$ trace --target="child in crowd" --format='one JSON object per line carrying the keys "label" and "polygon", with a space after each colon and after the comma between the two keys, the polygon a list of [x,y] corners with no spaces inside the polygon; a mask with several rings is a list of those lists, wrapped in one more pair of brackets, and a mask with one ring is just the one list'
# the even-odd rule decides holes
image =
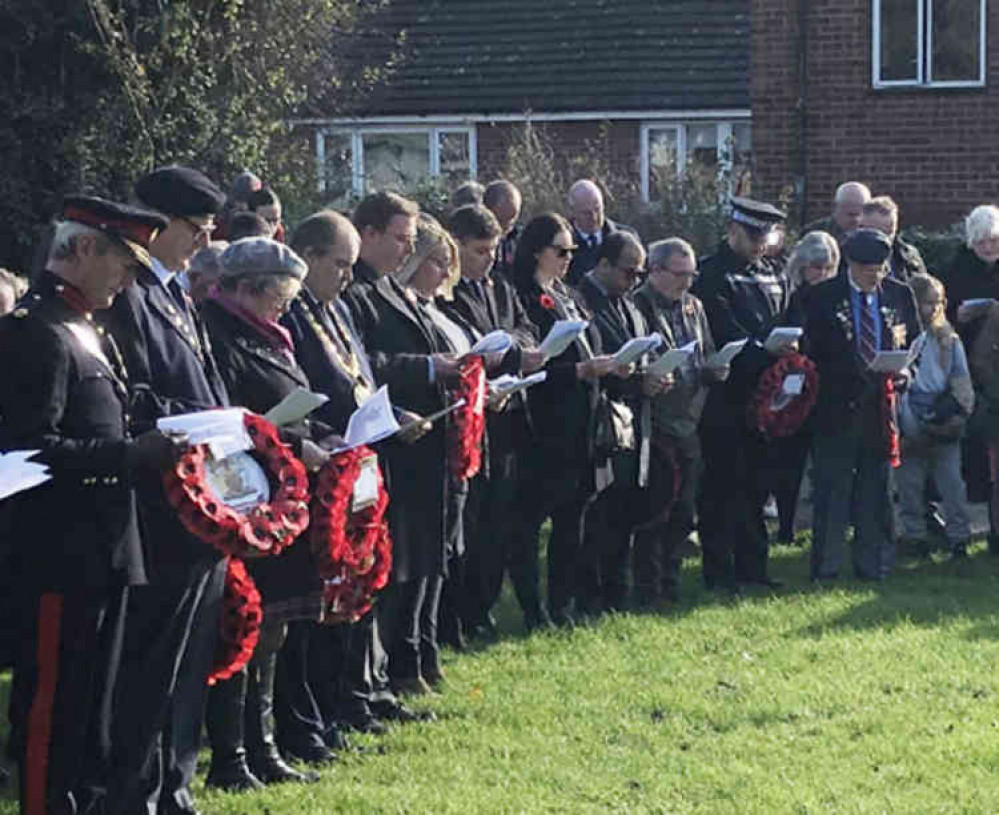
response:
{"label": "child in crowd", "polygon": [[916,274],[909,281],[916,298],[924,328],[914,366],[915,376],[900,401],[900,425],[902,436],[902,464],[897,472],[900,493],[902,530],[908,550],[927,554],[925,498],[927,477],[932,477],[942,498],[948,543],[953,557],[965,557],[970,532],[966,488],[961,469],[960,438],[974,406],[974,394],[965,350],[959,336],[945,317],[946,301],[944,287],[938,279],[927,274]]}

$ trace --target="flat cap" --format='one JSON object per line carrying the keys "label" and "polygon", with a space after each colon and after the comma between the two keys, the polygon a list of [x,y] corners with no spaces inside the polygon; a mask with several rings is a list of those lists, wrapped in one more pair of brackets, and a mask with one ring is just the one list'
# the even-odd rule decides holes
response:
{"label": "flat cap", "polygon": [[158,213],[92,196],[73,195],[65,197],[60,220],[76,222],[100,231],[127,250],[140,263],[148,269],[153,269],[148,247],[159,232],[168,226],[168,220]]}
{"label": "flat cap", "polygon": [[889,238],[879,230],[866,228],[859,228],[849,234],[843,244],[843,252],[847,260],[862,264],[881,264],[890,256],[892,249],[892,244]]}
{"label": "flat cap", "polygon": [[301,281],[306,277],[308,266],[293,250],[284,244],[264,237],[249,237],[231,243],[221,256],[221,278],[264,275],[284,275],[291,276]]}
{"label": "flat cap", "polygon": [[214,215],[221,211],[225,200],[224,194],[213,182],[200,172],[191,168],[178,165],[170,165],[156,169],[139,179],[135,186],[135,194],[143,205],[173,217]]}
{"label": "flat cap", "polygon": [[787,216],[784,212],[767,203],[743,197],[732,197],[730,201],[731,213],[730,218],[750,231],[758,234],[768,232],[777,224],[785,221]]}

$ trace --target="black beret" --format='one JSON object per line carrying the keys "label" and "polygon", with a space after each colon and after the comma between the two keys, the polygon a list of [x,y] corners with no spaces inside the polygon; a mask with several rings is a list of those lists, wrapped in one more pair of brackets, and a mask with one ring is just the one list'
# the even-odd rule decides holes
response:
{"label": "black beret", "polygon": [[92,196],[74,195],[65,197],[60,219],[80,223],[102,232],[129,251],[135,258],[147,268],[152,268],[148,248],[159,232],[168,226],[168,220],[158,213]]}
{"label": "black beret", "polygon": [[730,202],[732,220],[742,225],[751,231],[758,233],[768,232],[777,224],[786,221],[786,213],[767,203],[743,197],[731,197]]}
{"label": "black beret", "polygon": [[880,230],[864,228],[859,228],[850,233],[843,244],[843,252],[847,259],[862,264],[881,264],[890,256],[892,249],[892,244],[889,238]]}
{"label": "black beret", "polygon": [[172,165],[156,169],[139,179],[135,186],[135,195],[144,205],[173,217],[214,215],[220,212],[225,202],[225,197],[221,190],[202,173],[194,169],[177,165]]}

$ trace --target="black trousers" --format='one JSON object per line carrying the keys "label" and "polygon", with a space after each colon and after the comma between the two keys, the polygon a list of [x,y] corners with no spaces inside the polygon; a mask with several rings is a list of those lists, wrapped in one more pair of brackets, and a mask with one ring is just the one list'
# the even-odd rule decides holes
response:
{"label": "black trousers", "polygon": [[777,540],[783,542],[793,541],[796,509],[805,466],[812,443],[812,433],[807,430],[802,430],[793,435],[771,441],[766,451],[763,475],[768,491],[773,494],[777,504],[779,523]]}
{"label": "black trousers", "polygon": [[[318,692],[314,685],[310,667],[313,658],[311,653],[324,647],[322,625],[312,621],[300,620],[288,623],[285,641],[278,654],[274,693],[274,711],[279,747],[296,752],[309,746],[323,744],[327,726],[320,706]],[[330,666],[331,677],[321,680],[335,686],[338,665],[334,662]]]}
{"label": "black trousers", "polygon": [[439,648],[437,637],[438,608],[443,582],[443,576],[435,575],[392,584],[386,589],[382,598],[379,622],[385,648],[389,656],[389,675],[393,681],[409,679],[440,671]]}
{"label": "black trousers", "polygon": [[11,728],[8,754],[19,765],[21,812],[27,815],[73,815],[103,795],[110,754],[111,717],[114,711],[110,702],[119,658],[128,589],[121,588],[104,592],[77,591],[34,594],[25,603],[19,652],[16,657],[9,713]]}
{"label": "black trousers", "polygon": [[745,428],[737,416],[733,416],[729,426],[702,426],[701,442],[705,466],[698,503],[699,531],[702,549],[702,565],[705,584],[710,587],[758,582],[767,578],[769,547],[763,512],[769,489],[763,476],[767,453],[766,443],[761,437]]}
{"label": "black trousers", "polygon": [[577,607],[584,612],[599,612],[603,610],[617,610],[623,608],[628,594],[628,578],[631,541],[635,520],[633,510],[636,500],[637,487],[619,485],[615,484],[597,495],[588,508],[584,519],[583,544],[577,571]]}
{"label": "black trousers", "polygon": [[130,590],[123,651],[116,697],[116,717],[113,730],[112,776],[108,788],[108,812],[124,815],[147,815],[155,804],[158,815],[166,815],[193,809],[194,805],[189,786],[195,772],[203,720],[208,677],[212,666],[219,623],[227,560],[223,559],[193,563],[183,576]]}

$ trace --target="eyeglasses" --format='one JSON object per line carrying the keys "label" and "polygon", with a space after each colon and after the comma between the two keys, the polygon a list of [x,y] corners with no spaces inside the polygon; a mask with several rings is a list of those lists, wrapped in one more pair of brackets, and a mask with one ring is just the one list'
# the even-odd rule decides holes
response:
{"label": "eyeglasses", "polygon": [[192,231],[196,239],[204,238],[210,240],[211,236],[215,229],[215,224],[211,222],[204,224],[200,224],[185,216],[179,216],[179,220],[183,221]]}
{"label": "eyeglasses", "polygon": [[634,279],[644,272],[643,268],[639,267],[621,267],[620,270],[624,275],[630,279]]}
{"label": "eyeglasses", "polygon": [[575,246],[571,246],[549,245],[554,251],[557,257],[564,258],[571,255],[579,248]]}
{"label": "eyeglasses", "polygon": [[676,277],[696,279],[699,275],[699,270],[687,271],[675,271],[663,266],[655,266],[650,270],[650,274],[669,274]]}

